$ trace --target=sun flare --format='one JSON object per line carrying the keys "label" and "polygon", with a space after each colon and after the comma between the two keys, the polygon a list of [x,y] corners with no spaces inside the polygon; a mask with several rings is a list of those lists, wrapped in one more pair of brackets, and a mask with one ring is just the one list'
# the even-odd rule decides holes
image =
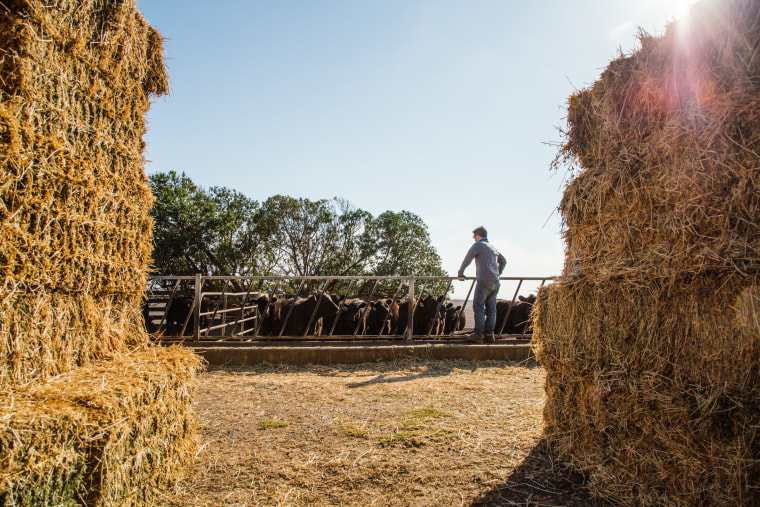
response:
{"label": "sun flare", "polygon": [[666,16],[672,19],[678,19],[687,15],[689,11],[696,1],[697,0],[660,0],[658,3]]}

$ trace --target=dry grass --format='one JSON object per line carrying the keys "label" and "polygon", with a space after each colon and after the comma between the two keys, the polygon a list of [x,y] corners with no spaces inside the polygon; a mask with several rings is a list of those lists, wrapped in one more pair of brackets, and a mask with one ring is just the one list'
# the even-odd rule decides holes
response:
{"label": "dry grass", "polygon": [[[438,361],[327,367],[258,366],[244,369],[210,371],[200,376],[195,405],[200,417],[202,448],[175,504],[190,506],[231,505],[302,505],[319,506],[352,505],[554,505],[587,504],[588,499],[572,489],[577,485],[558,468],[552,472],[550,457],[541,444],[544,370],[538,366],[499,362]],[[288,425],[261,430],[261,421],[277,421]]]}

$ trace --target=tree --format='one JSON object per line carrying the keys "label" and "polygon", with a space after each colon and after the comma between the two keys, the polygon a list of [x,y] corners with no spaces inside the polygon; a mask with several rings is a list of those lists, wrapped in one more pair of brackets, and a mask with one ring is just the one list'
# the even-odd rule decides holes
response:
{"label": "tree", "polygon": [[333,201],[333,214],[332,219],[335,232],[335,243],[331,245],[331,251],[325,262],[324,269],[328,272],[340,276],[360,275],[368,273],[371,266],[372,259],[376,250],[376,243],[368,227],[373,218],[369,212],[356,208],[347,200],[335,197]]}
{"label": "tree", "polygon": [[268,224],[261,219],[261,211],[257,202],[249,199],[239,192],[220,187],[212,187],[208,192],[196,185],[184,174],[171,172],[152,174],[149,179],[155,198],[152,214],[154,221],[154,240],[153,263],[155,273],[165,275],[192,275],[196,274],[225,276],[255,274],[270,274],[274,263],[268,243],[269,237]]}
{"label": "tree", "polygon": [[211,244],[210,232],[214,218],[214,206],[202,190],[183,174],[179,175],[173,172],[152,174],[149,179],[155,199],[152,214],[154,225],[153,269],[156,274],[165,275],[193,275],[197,273],[209,274],[208,260],[203,253],[207,245]]}
{"label": "tree", "polygon": [[374,245],[365,230],[372,217],[370,213],[356,208],[347,201],[342,199],[312,201],[279,195],[268,199],[262,206],[262,214],[274,236],[272,247],[276,253],[278,271],[285,275],[313,276],[326,275],[344,276],[366,274],[368,264],[374,253]]}
{"label": "tree", "polygon": [[270,245],[272,230],[269,223],[263,219],[263,211],[257,202],[236,191],[221,187],[212,187],[207,194],[215,206],[215,216],[211,233],[212,239],[211,247],[206,247],[206,254],[213,263],[220,275],[272,275],[276,260]]}
{"label": "tree", "polygon": [[[153,210],[154,226],[154,272],[163,275],[242,275],[257,276],[276,275],[302,277],[311,276],[345,276],[390,275],[445,276],[440,258],[431,243],[427,228],[421,218],[409,211],[393,212],[388,210],[376,218],[341,198],[314,201],[279,195],[273,196],[260,205],[237,191],[221,187],[212,187],[207,191],[196,185],[185,175],[172,172],[151,174],[150,183],[156,199]],[[330,288],[346,288],[347,284],[335,283]],[[390,284],[383,284],[382,293],[388,294]],[[363,284],[361,292],[365,292],[372,284]],[[307,289],[315,288],[317,284],[309,283]]]}
{"label": "tree", "polygon": [[431,243],[427,227],[419,216],[407,211],[396,212],[386,211],[380,215],[370,223],[370,233],[373,237],[375,242],[375,249],[373,274],[377,275],[430,276],[446,276],[446,272],[441,267],[441,259]]}
{"label": "tree", "polygon": [[[420,217],[408,211],[395,212],[387,211],[380,215],[369,224],[369,233],[374,239],[375,251],[372,262],[373,266],[372,274],[380,276],[448,276],[441,266],[441,260],[430,240],[427,227]],[[446,291],[446,283],[435,282],[426,284],[429,293],[441,295]],[[400,284],[384,283],[379,289],[383,295],[396,295]]]}

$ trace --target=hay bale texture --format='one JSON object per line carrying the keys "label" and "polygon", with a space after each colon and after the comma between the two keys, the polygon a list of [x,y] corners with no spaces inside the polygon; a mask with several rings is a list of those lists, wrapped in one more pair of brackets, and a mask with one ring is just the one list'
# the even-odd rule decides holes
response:
{"label": "hay bale texture", "polygon": [[32,383],[0,396],[0,456],[0,505],[34,506],[45,505],[164,505],[167,490],[178,478],[196,451],[196,420],[192,413],[192,382],[200,360],[182,348],[153,348],[95,363],[43,382]]}
{"label": "hay bale texture", "polygon": [[[145,120],[152,96],[166,93],[168,85],[163,59],[161,35],[146,22],[131,0],[20,0],[0,3],[0,244],[0,286],[3,310],[0,328],[0,380],[27,381],[67,371],[69,367],[145,341],[136,328],[129,339],[95,340],[104,333],[89,333],[93,321],[81,308],[103,305],[113,309],[116,323],[138,305],[143,289],[151,251],[150,193],[143,167]],[[37,313],[72,324],[48,328],[46,332],[28,332],[21,341],[17,332]]]}
{"label": "hay bale texture", "polygon": [[627,505],[752,505],[760,503],[760,218],[760,2],[754,0],[704,0],[693,7],[688,17],[669,25],[661,37],[641,33],[639,50],[612,61],[595,84],[569,98],[567,137],[558,160],[571,166],[572,177],[561,202],[566,250],[565,268],[558,282],[541,290],[535,309],[534,341],[538,358],[547,370],[545,418],[547,434],[555,449],[573,466],[587,475],[594,494]]}
{"label": "hay bale texture", "polygon": [[167,92],[161,37],[140,15],[133,0],[5,0],[0,3],[0,249],[0,505],[36,506],[41,505],[163,505],[165,490],[174,483],[196,450],[195,418],[192,409],[193,381],[201,361],[188,350],[150,347],[139,310],[151,253],[151,195],[142,166],[144,119],[151,97]]}

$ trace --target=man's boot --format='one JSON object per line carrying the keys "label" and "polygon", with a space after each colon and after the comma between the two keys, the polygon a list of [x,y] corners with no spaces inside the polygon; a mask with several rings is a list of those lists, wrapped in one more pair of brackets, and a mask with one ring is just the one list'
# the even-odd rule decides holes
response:
{"label": "man's boot", "polygon": [[480,343],[480,344],[484,343],[484,339],[483,334],[481,331],[474,330],[473,332],[469,334],[464,337],[464,341],[470,343]]}
{"label": "man's boot", "polygon": [[492,333],[485,333],[484,338],[484,343],[495,343],[495,337],[494,333],[490,332]]}

